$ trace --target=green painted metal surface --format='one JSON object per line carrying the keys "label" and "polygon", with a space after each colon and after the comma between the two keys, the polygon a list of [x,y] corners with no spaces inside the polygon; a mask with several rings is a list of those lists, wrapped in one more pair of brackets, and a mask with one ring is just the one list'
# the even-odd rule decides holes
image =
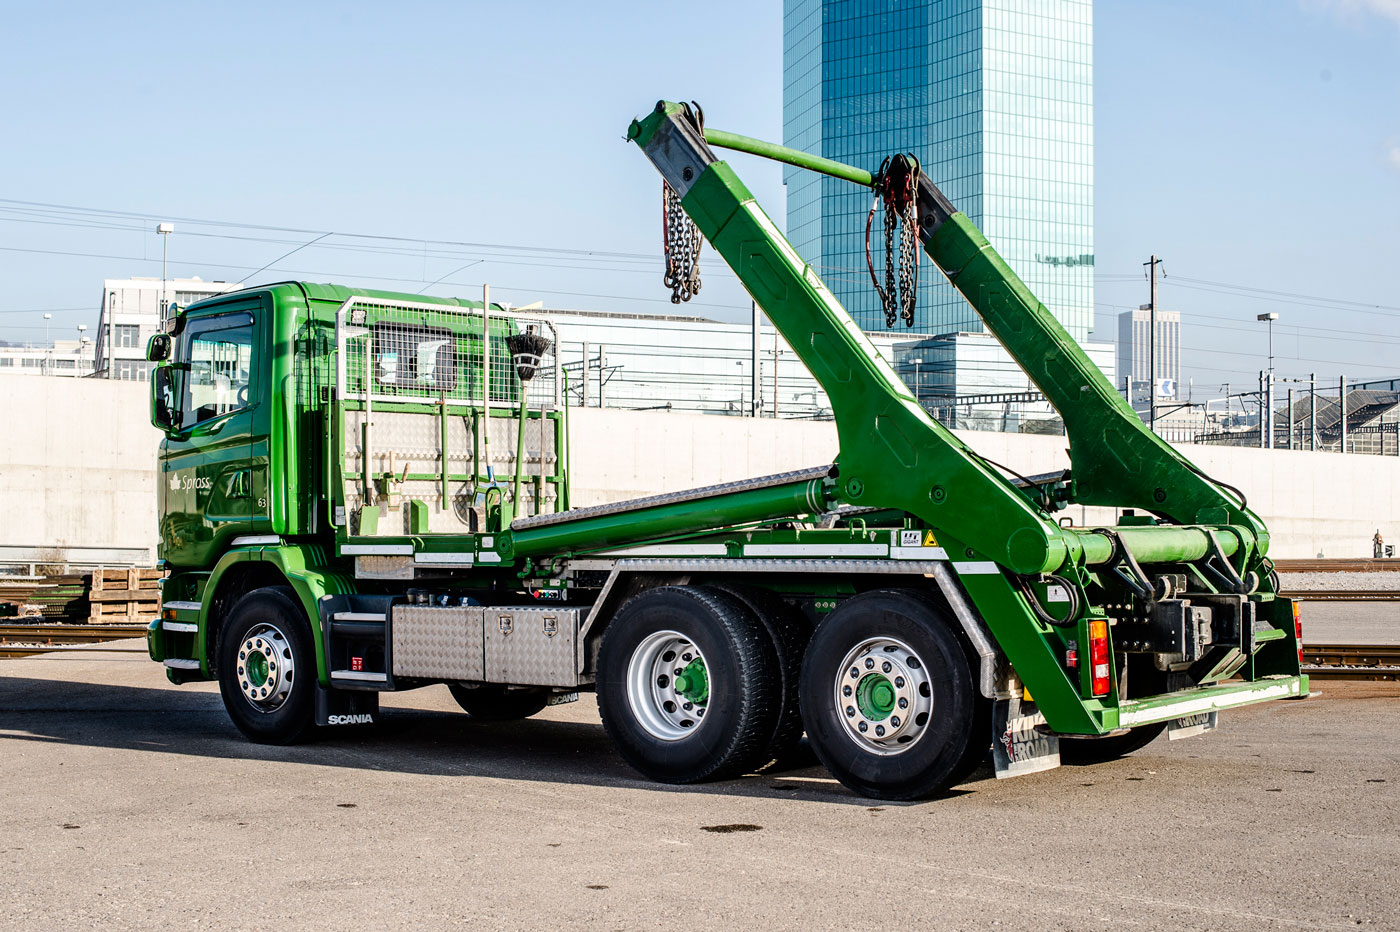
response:
{"label": "green painted metal surface", "polygon": [[[795,252],[728,165],[716,158],[709,144],[760,155],[868,186],[876,179],[868,172],[723,131],[695,127],[681,105],[660,102],[651,114],[632,123],[627,134],[652,160],[701,232],[726,261],[829,395],[840,438],[838,502],[899,510],[934,529],[953,560],[991,560],[1002,572],[963,574],[961,583],[1054,729],[1094,735],[1118,726],[1117,670],[1110,696],[1092,699],[1086,664],[1071,666],[1069,660],[1087,641],[1088,619],[1105,615],[1084,596],[1089,587],[1106,585],[1094,568],[1118,563],[1186,566],[1192,585],[1208,581],[1189,566],[1213,557],[1230,559],[1229,575],[1260,569],[1268,544],[1267,530],[1257,516],[1148,430],[1110,383],[978,231],[925,177],[918,195],[924,249],[1065,419],[1072,467],[1054,502],[1113,506],[1149,512],[1107,531],[1060,526],[1034,492],[1022,492],[925,412],[812,270]],[[1016,581],[1049,572],[1081,594],[1080,614],[1075,624],[1050,625],[1038,617]],[[1279,641],[1263,645],[1292,675]],[[1258,598],[1270,598],[1267,574],[1265,580]]]}
{"label": "green painted metal surface", "polygon": [[831,493],[828,481],[803,480],[768,487],[582,519],[502,534],[497,545],[503,556],[518,558],[594,551],[644,540],[668,537],[779,518],[819,513],[829,506]]}

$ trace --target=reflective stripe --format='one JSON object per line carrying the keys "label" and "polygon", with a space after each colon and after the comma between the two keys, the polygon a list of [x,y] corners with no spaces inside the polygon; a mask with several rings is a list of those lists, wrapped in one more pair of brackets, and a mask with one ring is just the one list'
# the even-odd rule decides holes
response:
{"label": "reflective stripe", "polygon": [[200,666],[199,660],[173,658],[164,660],[164,666],[174,669],[191,670],[198,670]]}
{"label": "reflective stripe", "polygon": [[960,575],[998,575],[1001,571],[996,563],[989,561],[972,561],[970,562],[954,562],[953,566]]}
{"label": "reflective stripe", "polygon": [[180,622],[169,620],[162,620],[162,628],[167,631],[178,633],[196,633],[198,630],[198,625],[194,623]]}
{"label": "reflective stripe", "polygon": [[414,555],[414,563],[452,565],[462,565],[471,566],[475,561],[475,555],[469,552],[447,553],[420,553]]}
{"label": "reflective stripe", "polygon": [[192,601],[167,601],[162,604],[162,609],[169,609],[177,611],[200,611],[202,607],[201,603]]}
{"label": "reflective stripe", "polygon": [[890,557],[894,559],[925,560],[947,560],[946,550],[940,547],[917,547],[891,546]]}
{"label": "reflective stripe", "polygon": [[280,544],[280,537],[276,535],[249,535],[235,538],[232,542],[232,546],[273,545]]}
{"label": "reflective stripe", "polygon": [[1288,682],[1252,690],[1229,693],[1222,696],[1208,696],[1185,699],[1175,703],[1157,705],[1141,710],[1130,710],[1119,714],[1119,727],[1131,727],[1139,723],[1189,716],[1203,712],[1232,708],[1261,701],[1300,694],[1300,684],[1296,678]]}
{"label": "reflective stripe", "polygon": [[889,555],[889,546],[885,544],[756,544],[744,546],[744,555],[750,557],[840,556],[845,557],[865,556],[870,557],[885,557]]}
{"label": "reflective stripe", "polygon": [[340,549],[341,555],[412,555],[414,551],[412,544],[343,544]]}

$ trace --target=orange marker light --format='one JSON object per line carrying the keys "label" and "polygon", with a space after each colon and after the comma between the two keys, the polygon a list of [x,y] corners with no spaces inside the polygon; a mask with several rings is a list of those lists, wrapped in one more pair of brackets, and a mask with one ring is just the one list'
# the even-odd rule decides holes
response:
{"label": "orange marker light", "polygon": [[1108,625],[1106,620],[1090,620],[1089,625],[1089,638],[1091,674],[1091,695],[1098,696],[1108,695],[1110,688],[1110,670],[1108,636]]}

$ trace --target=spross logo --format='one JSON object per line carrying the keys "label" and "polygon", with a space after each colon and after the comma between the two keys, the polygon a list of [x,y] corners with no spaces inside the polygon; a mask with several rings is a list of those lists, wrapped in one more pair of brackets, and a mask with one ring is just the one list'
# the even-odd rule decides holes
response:
{"label": "spross logo", "polygon": [[182,476],[177,473],[171,473],[169,483],[170,491],[187,491],[191,490],[202,491],[209,490],[212,486],[212,477]]}

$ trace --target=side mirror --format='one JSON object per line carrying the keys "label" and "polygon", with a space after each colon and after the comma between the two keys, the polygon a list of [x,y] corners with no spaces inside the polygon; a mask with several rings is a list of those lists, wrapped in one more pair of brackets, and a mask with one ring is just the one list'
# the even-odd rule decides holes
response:
{"label": "side mirror", "polygon": [[156,333],[149,339],[146,351],[146,360],[153,362],[161,362],[170,358],[172,345],[171,335],[164,333]]}
{"label": "side mirror", "polygon": [[[176,430],[177,415],[176,392],[174,374],[177,370],[168,365],[154,368],[151,375],[152,400],[151,405],[151,420],[153,425],[165,432]],[[152,344],[163,334],[152,338]]]}

